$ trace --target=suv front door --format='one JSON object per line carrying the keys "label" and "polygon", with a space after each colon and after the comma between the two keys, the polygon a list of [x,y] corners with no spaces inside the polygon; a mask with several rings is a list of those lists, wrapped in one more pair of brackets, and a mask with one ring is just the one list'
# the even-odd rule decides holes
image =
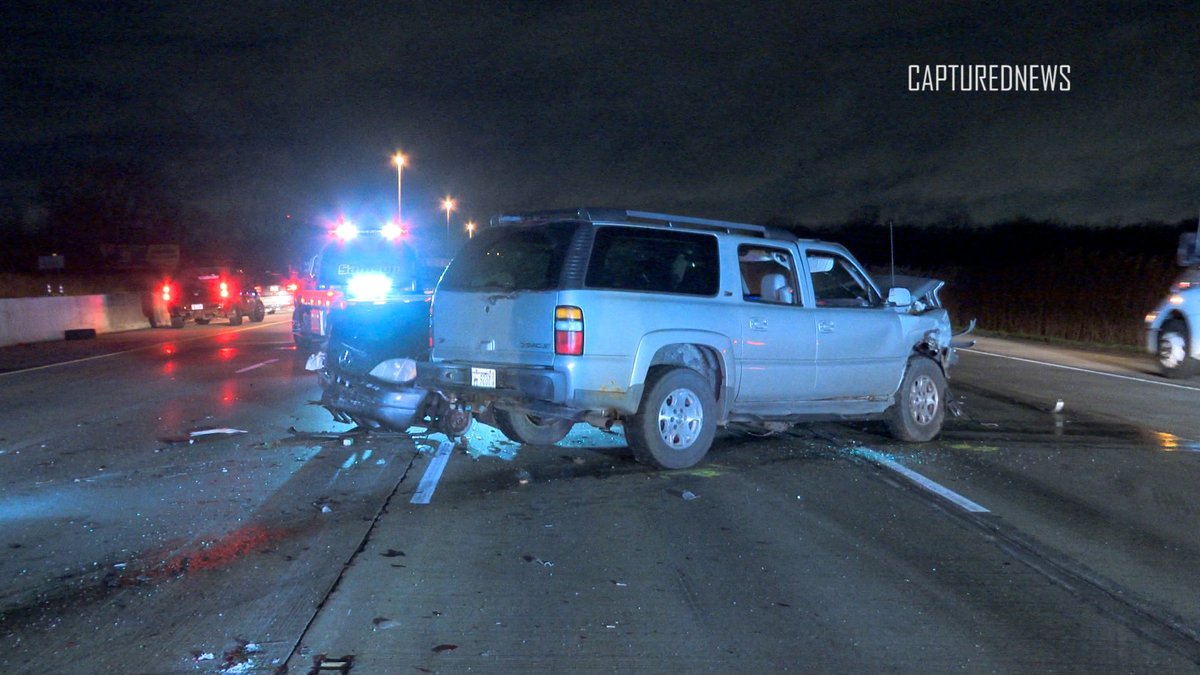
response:
{"label": "suv front door", "polygon": [[910,347],[904,337],[899,314],[885,303],[862,269],[852,260],[836,250],[808,249],[806,263],[815,294],[816,350],[816,396],[823,400],[886,397],[894,393],[906,365]]}

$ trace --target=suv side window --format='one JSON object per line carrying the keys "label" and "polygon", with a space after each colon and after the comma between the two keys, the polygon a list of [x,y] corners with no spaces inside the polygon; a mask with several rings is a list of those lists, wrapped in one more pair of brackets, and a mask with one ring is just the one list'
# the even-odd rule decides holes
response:
{"label": "suv side window", "polygon": [[797,304],[795,268],[791,254],[786,250],[754,245],[744,244],[738,247],[738,256],[742,282],[743,298],[749,301],[783,304]]}
{"label": "suv side window", "polygon": [[719,269],[717,239],[711,235],[632,227],[598,227],[596,232],[585,282],[586,287],[655,292],[664,292],[711,296],[717,293],[719,285]]}
{"label": "suv side window", "polygon": [[455,258],[447,269],[440,284],[444,288],[463,291],[480,290],[512,291],[517,290],[547,290],[557,287],[568,247],[578,224],[561,222],[533,227],[501,227],[487,230]]}
{"label": "suv side window", "polygon": [[879,305],[881,300],[874,288],[862,275],[858,268],[842,256],[835,253],[822,251],[808,253],[807,260],[811,275],[817,307],[870,307]]}

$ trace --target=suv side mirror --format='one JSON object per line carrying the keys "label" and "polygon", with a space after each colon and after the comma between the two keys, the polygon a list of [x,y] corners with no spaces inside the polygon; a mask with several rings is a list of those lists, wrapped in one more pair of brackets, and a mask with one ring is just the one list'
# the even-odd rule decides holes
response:
{"label": "suv side mirror", "polygon": [[911,291],[903,287],[893,287],[888,290],[887,299],[887,304],[892,306],[903,307],[911,306],[913,302]]}

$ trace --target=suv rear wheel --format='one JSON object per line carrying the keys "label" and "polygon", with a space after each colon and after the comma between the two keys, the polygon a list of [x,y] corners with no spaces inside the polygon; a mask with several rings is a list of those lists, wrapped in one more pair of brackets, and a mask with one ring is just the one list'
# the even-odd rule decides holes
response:
{"label": "suv rear wheel", "polygon": [[524,444],[535,445],[554,445],[568,434],[574,425],[573,421],[563,418],[536,416],[499,409],[495,409],[494,414],[496,425],[508,439]]}
{"label": "suv rear wheel", "polygon": [[929,358],[917,357],[910,360],[896,395],[896,401],[887,414],[887,425],[892,435],[900,440],[908,442],[923,442],[931,440],[940,433],[944,421],[946,381],[940,367]]}
{"label": "suv rear wheel", "polygon": [[230,314],[229,321],[230,326],[240,326],[243,318],[240,308],[235,307]]}
{"label": "suv rear wheel", "polygon": [[712,444],[716,427],[716,402],[710,383],[696,371],[686,368],[672,368],[652,372],[638,412],[629,419],[625,427],[627,442],[638,461],[668,469],[681,469],[693,466],[703,459]]}

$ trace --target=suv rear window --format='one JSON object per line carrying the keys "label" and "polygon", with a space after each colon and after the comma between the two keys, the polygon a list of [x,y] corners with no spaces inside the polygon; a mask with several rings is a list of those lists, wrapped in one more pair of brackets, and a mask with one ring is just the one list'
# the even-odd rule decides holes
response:
{"label": "suv rear window", "polygon": [[515,290],[549,290],[557,287],[568,247],[578,224],[569,221],[529,227],[512,226],[486,230],[474,239],[449,265],[439,287],[457,291],[488,290],[510,291]]}
{"label": "suv rear window", "polygon": [[586,287],[657,292],[668,292],[699,295],[715,295],[719,285],[719,271],[717,241],[712,235],[668,231],[659,229],[625,227],[600,227],[596,232],[585,282]]}

